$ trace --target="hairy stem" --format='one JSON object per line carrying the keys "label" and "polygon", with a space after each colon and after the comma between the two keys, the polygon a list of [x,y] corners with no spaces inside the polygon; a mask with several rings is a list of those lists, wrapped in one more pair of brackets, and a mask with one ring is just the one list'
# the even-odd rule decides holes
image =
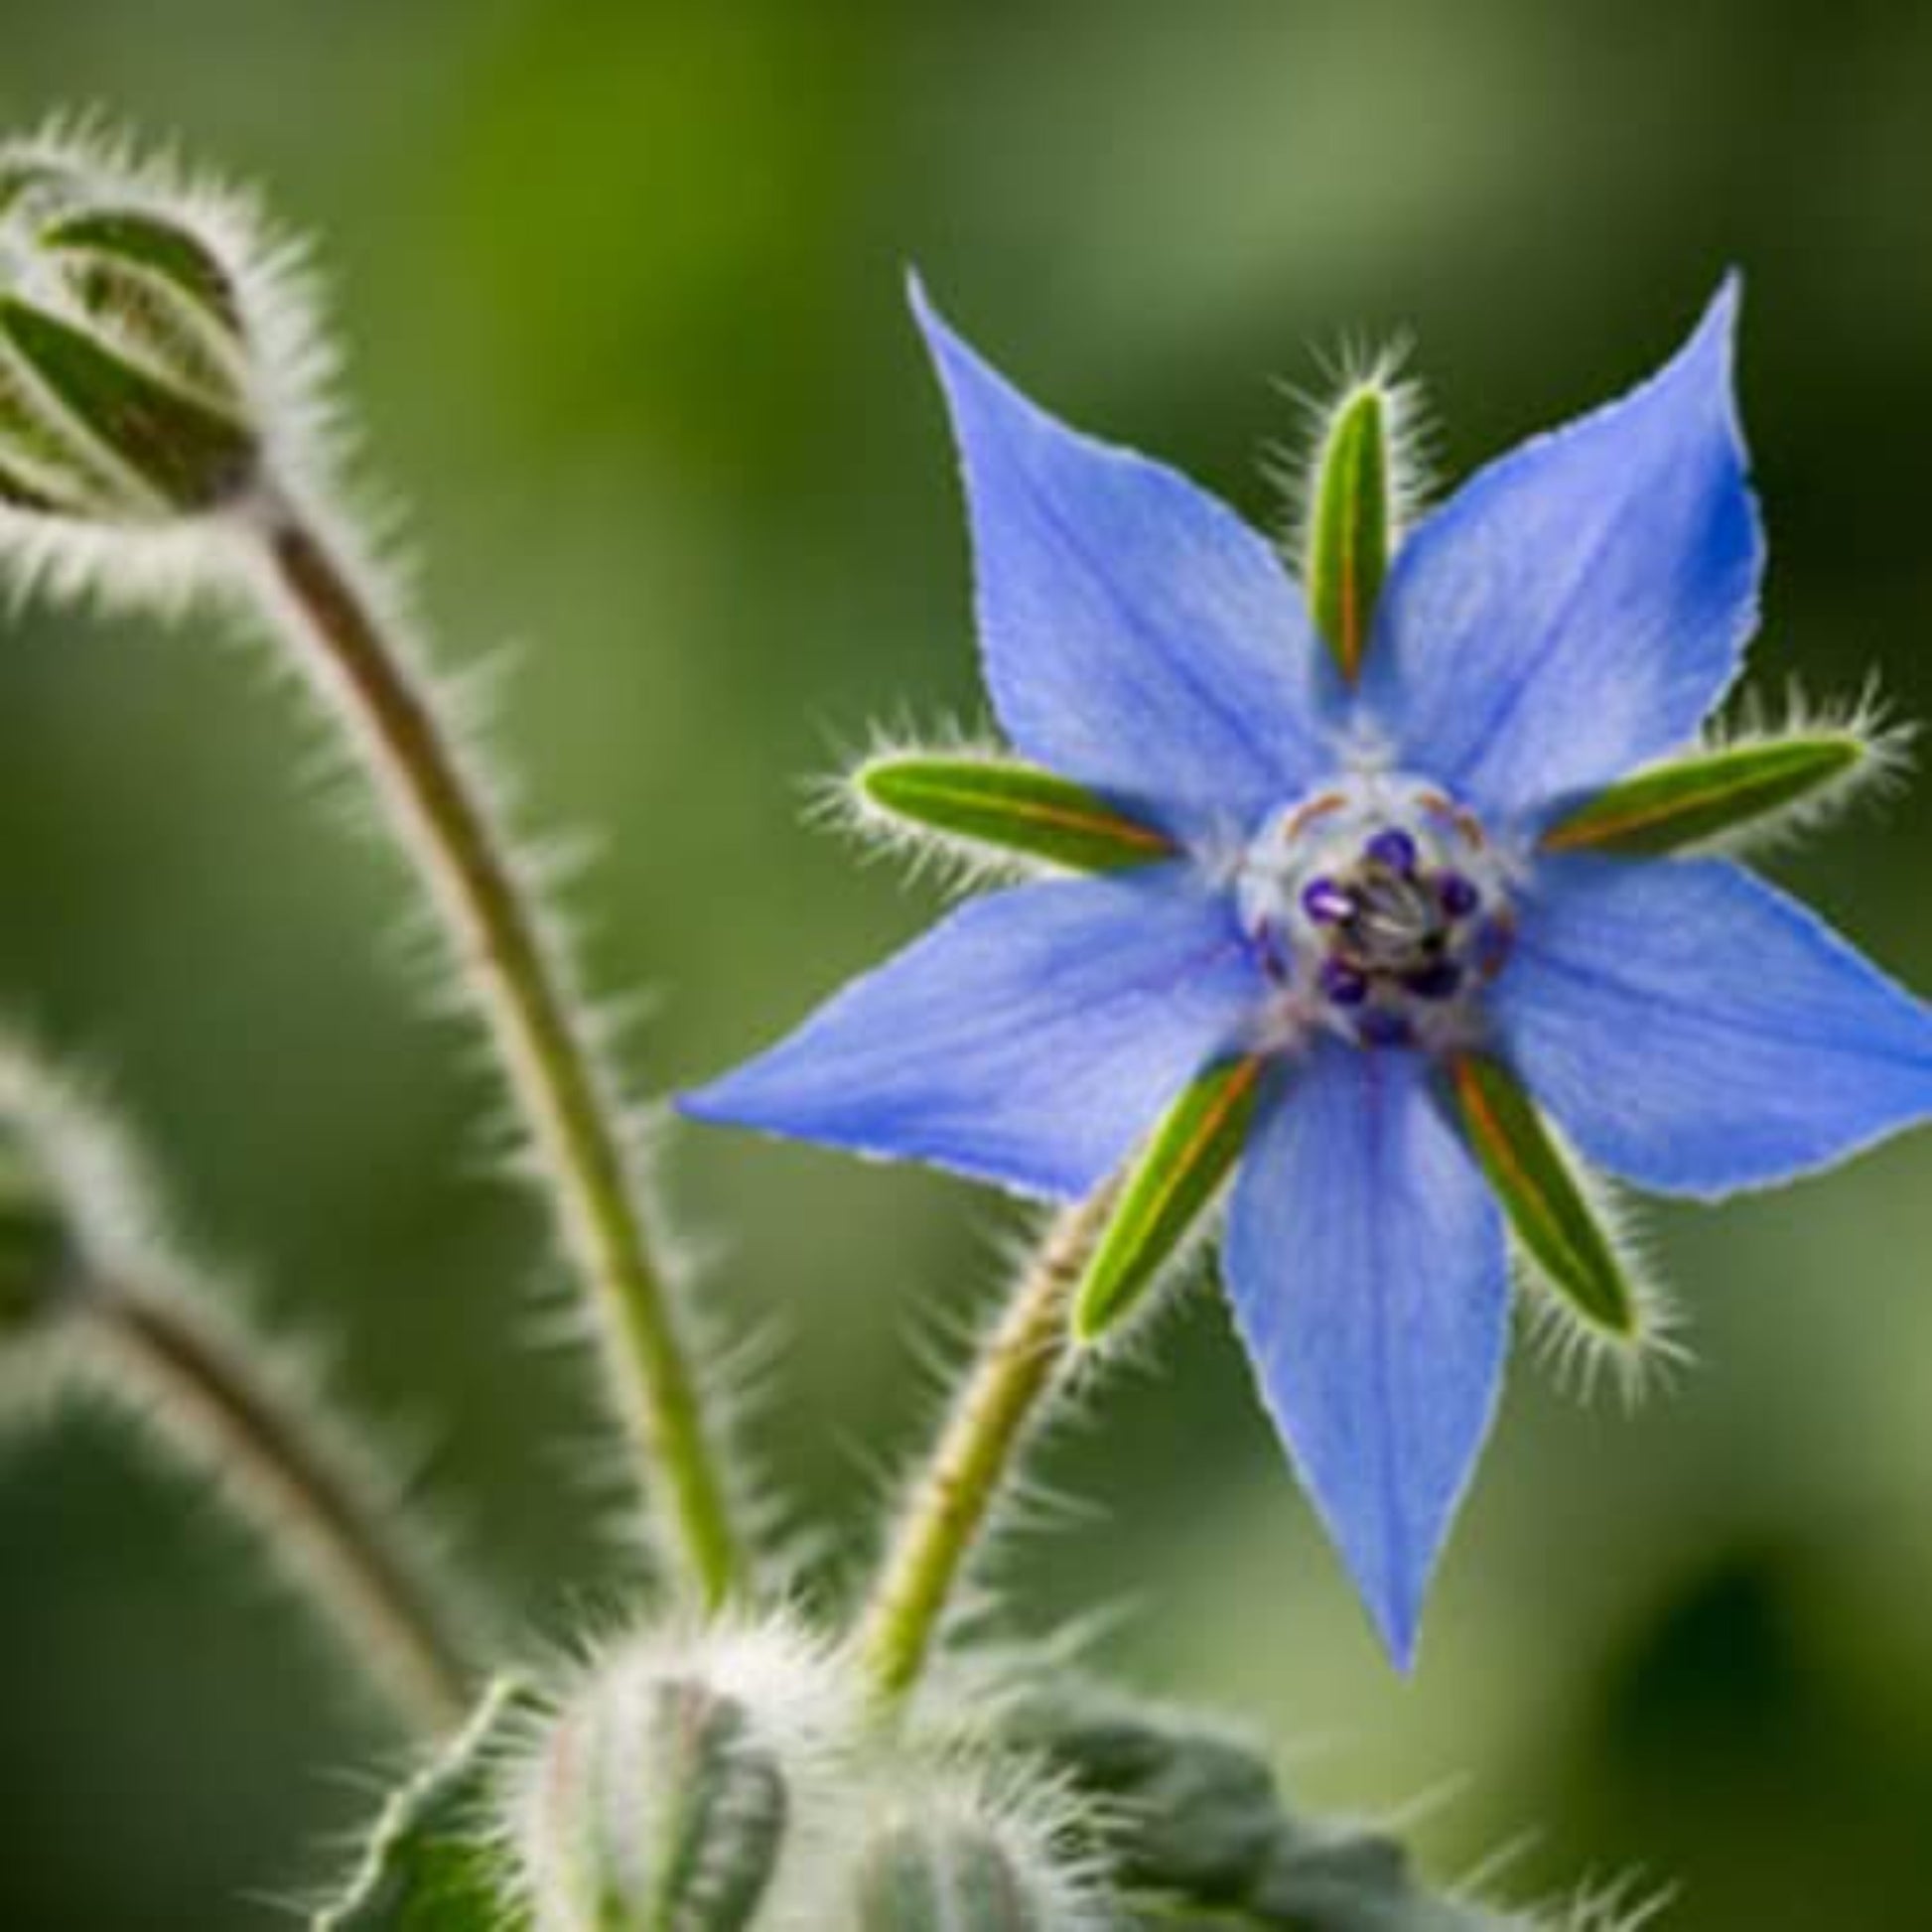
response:
{"label": "hairy stem", "polygon": [[345,1653],[370,1673],[410,1718],[433,1732],[451,1729],[467,1711],[472,1686],[459,1633],[465,1621],[454,1589],[432,1572],[429,1556],[408,1534],[376,1471],[310,1408],[255,1366],[242,1339],[180,1301],[101,1281],[82,1283],[70,1310],[79,1332],[127,1379],[182,1454],[217,1478],[261,1530],[271,1552],[304,1583],[303,1598],[337,1630]]}
{"label": "hairy stem", "polygon": [[1111,1210],[1116,1189],[1112,1183],[1055,1217],[1024,1270],[961,1388],[927,1463],[917,1478],[863,1615],[858,1639],[863,1667],[882,1705],[896,1707],[912,1691],[926,1664],[952,1596],[1027,1443],[1065,1367],[1070,1345],[1070,1300]]}
{"label": "hairy stem", "polygon": [[733,1526],[728,1492],[664,1274],[653,1256],[614,1097],[603,1080],[569,994],[566,975],[512,870],[486,804],[367,598],[301,514],[272,501],[256,525],[275,590],[294,616],[311,675],[346,718],[479,996],[551,1190],[565,1242],[590,1292],[615,1401],[645,1469],[666,1484],[684,1577],[708,1605],[718,1605],[740,1584],[743,1558]]}

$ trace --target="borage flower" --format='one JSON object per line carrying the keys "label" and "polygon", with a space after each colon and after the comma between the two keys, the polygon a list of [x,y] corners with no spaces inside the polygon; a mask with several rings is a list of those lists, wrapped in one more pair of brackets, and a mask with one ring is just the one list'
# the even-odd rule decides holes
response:
{"label": "borage flower", "polygon": [[1932,1016],[1806,911],[1726,859],[1683,854],[1869,763],[1856,725],[1733,745],[1698,738],[1754,630],[1763,550],[1731,389],[1735,287],[1725,287],[1678,356],[1629,396],[1502,458],[1406,534],[1398,390],[1371,376],[1329,418],[1314,467],[1300,583],[1270,544],[1175,472],[1073,433],[1013,390],[913,293],[959,438],[975,545],[980,638],[996,717],[1023,759],[886,756],[856,774],[870,807],[1095,875],[1022,884],[972,898],[884,968],[846,988],[783,1043],[684,1102],[695,1116],[940,1166],[1030,1194],[1075,1198],[1125,1173],[1075,1317],[1091,1336],[1128,1309],[1235,1165],[1221,1270],[1265,1402],[1392,1655],[1410,1661],[1425,1589],[1496,1406],[1510,1316],[1506,1226],[1585,1331],[1640,1347],[1656,1323],[1543,1108],[1587,1162],[1643,1187],[1708,1198],[1814,1171],[1932,1110]]}

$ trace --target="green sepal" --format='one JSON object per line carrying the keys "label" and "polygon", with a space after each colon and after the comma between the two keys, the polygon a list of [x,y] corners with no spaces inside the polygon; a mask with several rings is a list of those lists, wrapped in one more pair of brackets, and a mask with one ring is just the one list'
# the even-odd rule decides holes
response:
{"label": "green sepal", "polygon": [[1449,1060],[1448,1075],[1458,1119],[1517,1236],[1552,1285],[1592,1327],[1626,1340],[1635,1339],[1640,1325],[1640,1305],[1611,1241],[1535,1105],[1508,1069],[1486,1054],[1464,1052]]}
{"label": "green sepal", "polygon": [[74,256],[67,262],[69,288],[84,325],[108,347],[129,355],[189,396],[221,413],[246,413],[248,404],[241,382],[237,345],[210,328],[194,306],[167,283],[110,257]]}
{"label": "green sepal", "polygon": [[865,803],[891,815],[947,836],[1019,853],[1078,872],[1107,872],[1173,858],[1176,849],[1166,834],[1126,816],[1085,787],[1050,772],[1016,761],[983,758],[910,753],[881,756],[860,766],[852,779]]}
{"label": "green sepal", "polygon": [[192,303],[225,335],[239,342],[242,322],[234,286],[218,260],[197,237],[173,222],[144,211],[132,209],[92,208],[60,216],[43,230],[40,238],[48,247],[110,258],[125,266],[163,281]]}
{"label": "green sepal", "polygon": [[540,1795],[527,1822],[526,1860],[556,1928],[688,1928],[688,1932],[743,1932],[754,1923],[774,1877],[791,1815],[791,1797],[777,1755],[760,1734],[745,1705],[690,1674],[672,1674],[638,1681],[621,1672],[593,1682],[559,1717],[546,1741],[537,1780]]}
{"label": "green sepal", "polygon": [[1316,628],[1330,648],[1344,676],[1351,682],[1359,675],[1390,557],[1394,519],[1389,398],[1382,386],[1367,382],[1346,395],[1329,421],[1316,456],[1310,497],[1311,508],[1305,571],[1310,610]]}
{"label": "green sepal", "polygon": [[234,494],[252,472],[258,451],[248,428],[109,349],[63,319],[17,298],[0,297],[0,334],[69,417],[154,490],[166,507],[185,514],[209,508]]}
{"label": "green sepal", "polygon": [[1258,1098],[1262,1061],[1250,1058],[1219,1063],[1197,1077],[1171,1106],[1130,1168],[1110,1218],[1073,1298],[1071,1320],[1078,1340],[1092,1343],[1130,1313],[1210,1203],[1243,1150]]}
{"label": "green sepal", "polygon": [[135,507],[136,485],[120,480],[84,443],[75,424],[58,418],[13,358],[0,354],[0,447],[5,475],[0,493],[11,507],[43,514],[81,514],[83,504],[107,515]]}
{"label": "green sepal", "polygon": [[444,1752],[391,1799],[378,1821],[361,1864],[343,1898],[316,1916],[312,1932],[531,1932],[529,1907],[508,1873],[493,1823],[499,1765],[542,1711],[534,1689],[519,1679],[502,1679],[492,1686],[472,1722]]}
{"label": "green sepal", "polygon": [[1868,757],[1868,746],[1853,732],[1840,731],[1796,735],[1717,749],[1660,764],[1614,784],[1568,812],[1544,833],[1542,844],[1549,850],[1585,850],[1632,856],[1657,856],[1723,837],[1792,807],[1855,770]]}
{"label": "green sepal", "polygon": [[[694,1679],[672,1679],[653,1687],[650,1737],[626,1740],[630,1753],[654,1749],[662,1758],[646,1776],[633,1772],[621,1786],[626,1792],[655,1787],[658,1868],[648,1880],[649,1896],[629,1900],[625,1925],[690,1927],[692,1932],[740,1932],[752,1924],[776,1868],[790,1809],[786,1784],[774,1754],[758,1739],[743,1705]],[[609,1847],[614,1863],[623,1855],[621,1844]],[[644,1826],[642,1817],[629,1821],[632,1831]]]}

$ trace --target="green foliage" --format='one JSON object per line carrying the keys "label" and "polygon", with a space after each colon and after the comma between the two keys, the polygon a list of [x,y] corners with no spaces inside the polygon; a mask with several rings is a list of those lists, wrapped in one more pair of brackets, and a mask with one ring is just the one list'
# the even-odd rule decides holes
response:
{"label": "green foliage", "polygon": [[499,1770],[504,1757],[542,1710],[528,1683],[505,1678],[491,1688],[471,1724],[447,1749],[394,1796],[378,1821],[362,1863],[342,1899],[315,1918],[312,1932],[531,1932],[532,1916],[519,1899],[492,1826],[497,1809]]}
{"label": "green foliage", "polygon": [[1007,1728],[1013,1740],[1037,1753],[1107,1822],[1104,1848],[1122,1899],[1121,1932],[1173,1932],[1173,1928],[1246,1928],[1248,1932],[1498,1932],[1496,1921],[1479,1910],[1429,1893],[1415,1880],[1405,1849],[1387,1835],[1310,1819],[1288,1804],[1266,1759],[1246,1743],[1192,1721],[1149,1712],[1115,1695],[1082,1687],[1032,1700],[1018,1711]]}

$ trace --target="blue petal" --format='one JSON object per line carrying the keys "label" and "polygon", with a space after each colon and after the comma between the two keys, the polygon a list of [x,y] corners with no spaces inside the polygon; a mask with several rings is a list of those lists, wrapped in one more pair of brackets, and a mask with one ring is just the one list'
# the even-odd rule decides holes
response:
{"label": "blue petal", "polygon": [[872,1156],[920,1160],[1029,1192],[1068,1198],[1087,1192],[1121,1162],[1171,1097],[1217,1051],[1231,1043],[1263,995],[1263,984],[1224,892],[1212,891],[1188,868],[1173,864],[1114,877],[1030,885],[974,898],[882,968],[848,986],[778,1046],[678,1103],[691,1116],[853,1149]]}
{"label": "blue petal", "polygon": [[1737,284],[1725,284],[1688,344],[1660,373],[1628,396],[1558,432],[1533,440],[1475,476],[1400,549],[1380,607],[1362,694],[1409,762],[1499,817],[1534,811],[1562,795],[1596,786],[1689,740],[1734,676],[1755,623],[1763,547],[1731,386]]}
{"label": "blue petal", "polygon": [[1661,1191],[1711,1197],[1816,1171],[1932,1112],[1932,1014],[1800,905],[1725,861],[1623,862],[1580,856],[1546,861],[1526,906],[1515,955],[1493,990],[1491,1010],[1523,1077],[1589,1159],[1631,1181]]}
{"label": "blue petal", "polygon": [[1236,1186],[1225,1247],[1225,1271],[1239,1328],[1276,1425],[1393,1658],[1405,1669],[1412,1662],[1425,1589],[1494,1413],[1507,1337],[1507,1262],[1500,1214],[1470,1154],[1430,1093],[1427,1061],[1409,1052],[1367,1052],[1331,1041],[1287,1074],[1287,1083],[1250,1144]]}
{"label": "blue petal", "polygon": [[976,560],[978,620],[987,684],[1000,725],[1021,754],[1144,811],[1182,837],[1228,827],[1244,832],[1269,808],[1295,796],[1332,765],[1319,737],[1313,685],[1318,655],[1300,593],[1268,544],[1225,507],[1175,472],[1073,432],[1024,398],[948,330],[914,282],[911,297],[948,400],[964,472]]}

